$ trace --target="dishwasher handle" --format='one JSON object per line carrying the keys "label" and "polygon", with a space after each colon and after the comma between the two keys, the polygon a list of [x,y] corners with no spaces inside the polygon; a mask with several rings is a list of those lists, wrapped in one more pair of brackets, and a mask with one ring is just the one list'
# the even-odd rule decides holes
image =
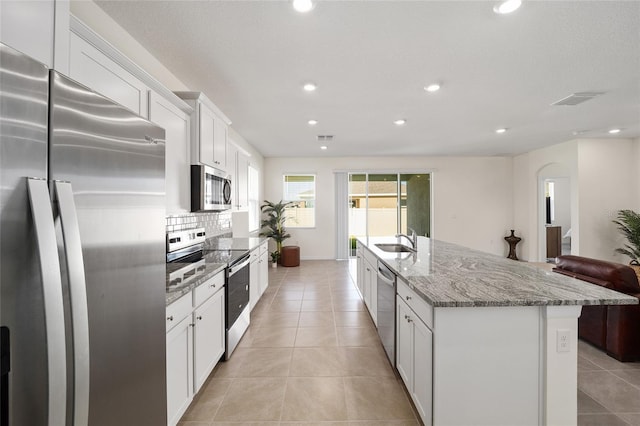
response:
{"label": "dishwasher handle", "polygon": [[395,274],[394,274],[385,267],[384,268],[379,266],[378,267],[378,279],[381,280],[387,284],[391,286],[395,285],[396,278]]}

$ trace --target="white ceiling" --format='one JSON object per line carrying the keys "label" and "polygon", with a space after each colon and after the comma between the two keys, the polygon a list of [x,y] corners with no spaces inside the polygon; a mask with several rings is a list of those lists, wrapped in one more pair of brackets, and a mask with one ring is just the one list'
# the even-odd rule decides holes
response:
{"label": "white ceiling", "polygon": [[[615,138],[640,137],[640,1],[527,1],[512,15],[496,15],[491,1],[320,1],[312,12],[303,15],[293,11],[290,1],[138,1],[96,1],[100,6],[192,90],[204,91],[231,120],[236,131],[266,156],[513,155],[572,139],[612,137],[606,131],[615,126],[623,129]],[[578,106],[553,106],[549,105],[573,93],[588,91],[607,92]],[[336,135],[328,150],[320,151],[316,135]],[[423,90],[424,85],[438,81],[443,89],[431,95]],[[318,84],[318,91],[307,94],[300,87],[308,80]],[[398,117],[408,120],[401,128],[392,123]],[[510,129],[500,136],[493,131],[501,126]],[[312,128],[306,122],[314,118],[320,123]]]}

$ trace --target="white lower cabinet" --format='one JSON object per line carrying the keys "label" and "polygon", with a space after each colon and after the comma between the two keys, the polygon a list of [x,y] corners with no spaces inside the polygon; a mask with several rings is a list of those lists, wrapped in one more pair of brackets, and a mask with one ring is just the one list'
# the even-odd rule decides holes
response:
{"label": "white lower cabinet", "polygon": [[250,309],[253,309],[258,302],[268,286],[268,270],[269,264],[268,241],[264,241],[260,246],[256,248],[251,252],[250,275]]}
{"label": "white lower cabinet", "polygon": [[433,333],[401,296],[396,296],[396,367],[412,399],[421,418],[425,425],[432,425],[432,374],[433,368],[432,355]]}
{"label": "white lower cabinet", "polygon": [[172,426],[176,425],[203,384],[224,353],[225,347],[224,300],[225,296],[224,283],[224,270],[180,298],[167,307],[166,324],[167,328],[166,343],[167,401],[167,413],[168,425]]}
{"label": "white lower cabinet", "polygon": [[269,261],[268,244],[266,241],[260,245],[259,274],[259,280],[260,298],[264,293],[268,286],[268,275]]}
{"label": "white lower cabinet", "polygon": [[254,308],[258,301],[260,297],[259,266],[259,249],[256,249],[251,252],[250,269],[250,311]]}
{"label": "white lower cabinet", "polygon": [[188,407],[193,398],[193,332],[191,316],[188,316],[167,333],[166,343],[167,349],[166,361],[167,371],[167,403],[168,425],[176,425]]}
{"label": "white lower cabinet", "polygon": [[194,391],[197,392],[201,387],[225,351],[224,318],[224,291],[219,291],[210,298],[194,311],[193,315],[194,333]]}
{"label": "white lower cabinet", "polygon": [[377,325],[377,261],[374,256],[371,260],[372,255],[368,250],[364,250],[363,275],[363,283],[362,295],[366,306],[375,325]]}

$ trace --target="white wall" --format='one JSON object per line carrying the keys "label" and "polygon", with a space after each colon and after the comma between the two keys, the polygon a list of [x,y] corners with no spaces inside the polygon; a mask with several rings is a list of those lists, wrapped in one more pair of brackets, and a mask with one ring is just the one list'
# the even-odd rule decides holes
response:
{"label": "white wall", "polygon": [[615,248],[621,246],[624,240],[612,222],[619,209],[633,209],[637,204],[637,188],[636,171],[640,164],[634,159],[635,151],[634,141],[627,139],[596,139],[579,141],[579,151],[578,149],[580,200],[579,205],[580,237],[579,252],[581,256],[591,257],[625,263],[629,261],[627,257],[614,252]]}
{"label": "white wall", "polygon": [[634,152],[633,161],[635,173],[636,191],[636,196],[635,211],[640,213],[640,138],[638,138],[633,141],[633,148]]}
{"label": "white wall", "polygon": [[640,160],[638,140],[620,139],[586,139],[571,141],[527,153],[514,158],[514,222],[516,227],[523,229],[523,249],[521,259],[537,261],[540,237],[539,228],[541,210],[538,177],[539,171],[547,165],[556,163],[568,169],[571,191],[572,254],[624,263],[628,261],[622,256],[613,252],[623,241],[611,221],[619,209],[632,208],[640,205],[640,178],[637,171]]}
{"label": "white wall", "polygon": [[578,176],[577,153],[578,146],[577,141],[570,141],[514,157],[513,178],[514,224],[516,230],[520,230],[522,239],[522,250],[518,255],[522,260],[538,261],[542,239],[540,226],[544,219],[541,215],[542,209],[541,203],[542,196],[539,181],[540,172],[545,177],[569,177],[571,197],[570,205],[572,230],[572,247],[580,241],[577,233],[579,226],[577,215],[578,201],[578,192],[577,188]]}
{"label": "white wall", "polygon": [[504,157],[332,157],[328,158],[265,158],[265,199],[277,201],[282,198],[282,175],[286,173],[315,173],[317,177],[316,227],[312,229],[288,229],[293,237],[284,244],[300,246],[302,259],[335,259],[335,232],[336,226],[334,188],[334,171],[352,170],[357,171],[367,170],[416,172],[432,170],[433,222],[432,236],[437,239],[448,241],[488,252],[506,256],[509,248],[503,239],[512,228],[513,210],[512,183],[512,159]]}

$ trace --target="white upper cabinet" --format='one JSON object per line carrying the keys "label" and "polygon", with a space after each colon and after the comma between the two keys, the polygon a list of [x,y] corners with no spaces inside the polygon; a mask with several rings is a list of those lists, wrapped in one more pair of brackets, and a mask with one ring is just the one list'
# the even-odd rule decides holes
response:
{"label": "white upper cabinet", "polygon": [[229,119],[201,92],[176,92],[177,95],[184,100],[194,109],[194,113],[192,117],[192,135],[191,160],[193,164],[204,164],[217,169],[227,171],[227,149],[228,127],[231,123]]}
{"label": "white upper cabinet", "polygon": [[3,0],[0,4],[0,41],[5,44],[33,58],[51,68],[53,67],[53,49],[55,4],[54,0],[50,0],[37,2],[31,1]]}
{"label": "white upper cabinet", "polygon": [[234,204],[237,210],[245,211],[248,210],[248,175],[249,157],[243,152],[239,150],[237,154],[237,177],[236,181],[237,195]]}
{"label": "white upper cabinet", "polygon": [[106,54],[76,34],[72,32],[70,36],[69,74],[71,78],[122,105],[141,116],[148,117],[148,93],[149,87],[142,81]]}
{"label": "white upper cabinet", "polygon": [[232,140],[229,140],[227,152],[227,173],[231,176],[232,184],[232,202],[234,211],[248,211],[248,175],[249,157],[242,148],[234,144]]}
{"label": "white upper cabinet", "polygon": [[166,211],[168,215],[190,212],[190,151],[189,147],[190,123],[190,116],[172,103],[151,90],[149,97],[149,120],[165,129],[165,141]]}

